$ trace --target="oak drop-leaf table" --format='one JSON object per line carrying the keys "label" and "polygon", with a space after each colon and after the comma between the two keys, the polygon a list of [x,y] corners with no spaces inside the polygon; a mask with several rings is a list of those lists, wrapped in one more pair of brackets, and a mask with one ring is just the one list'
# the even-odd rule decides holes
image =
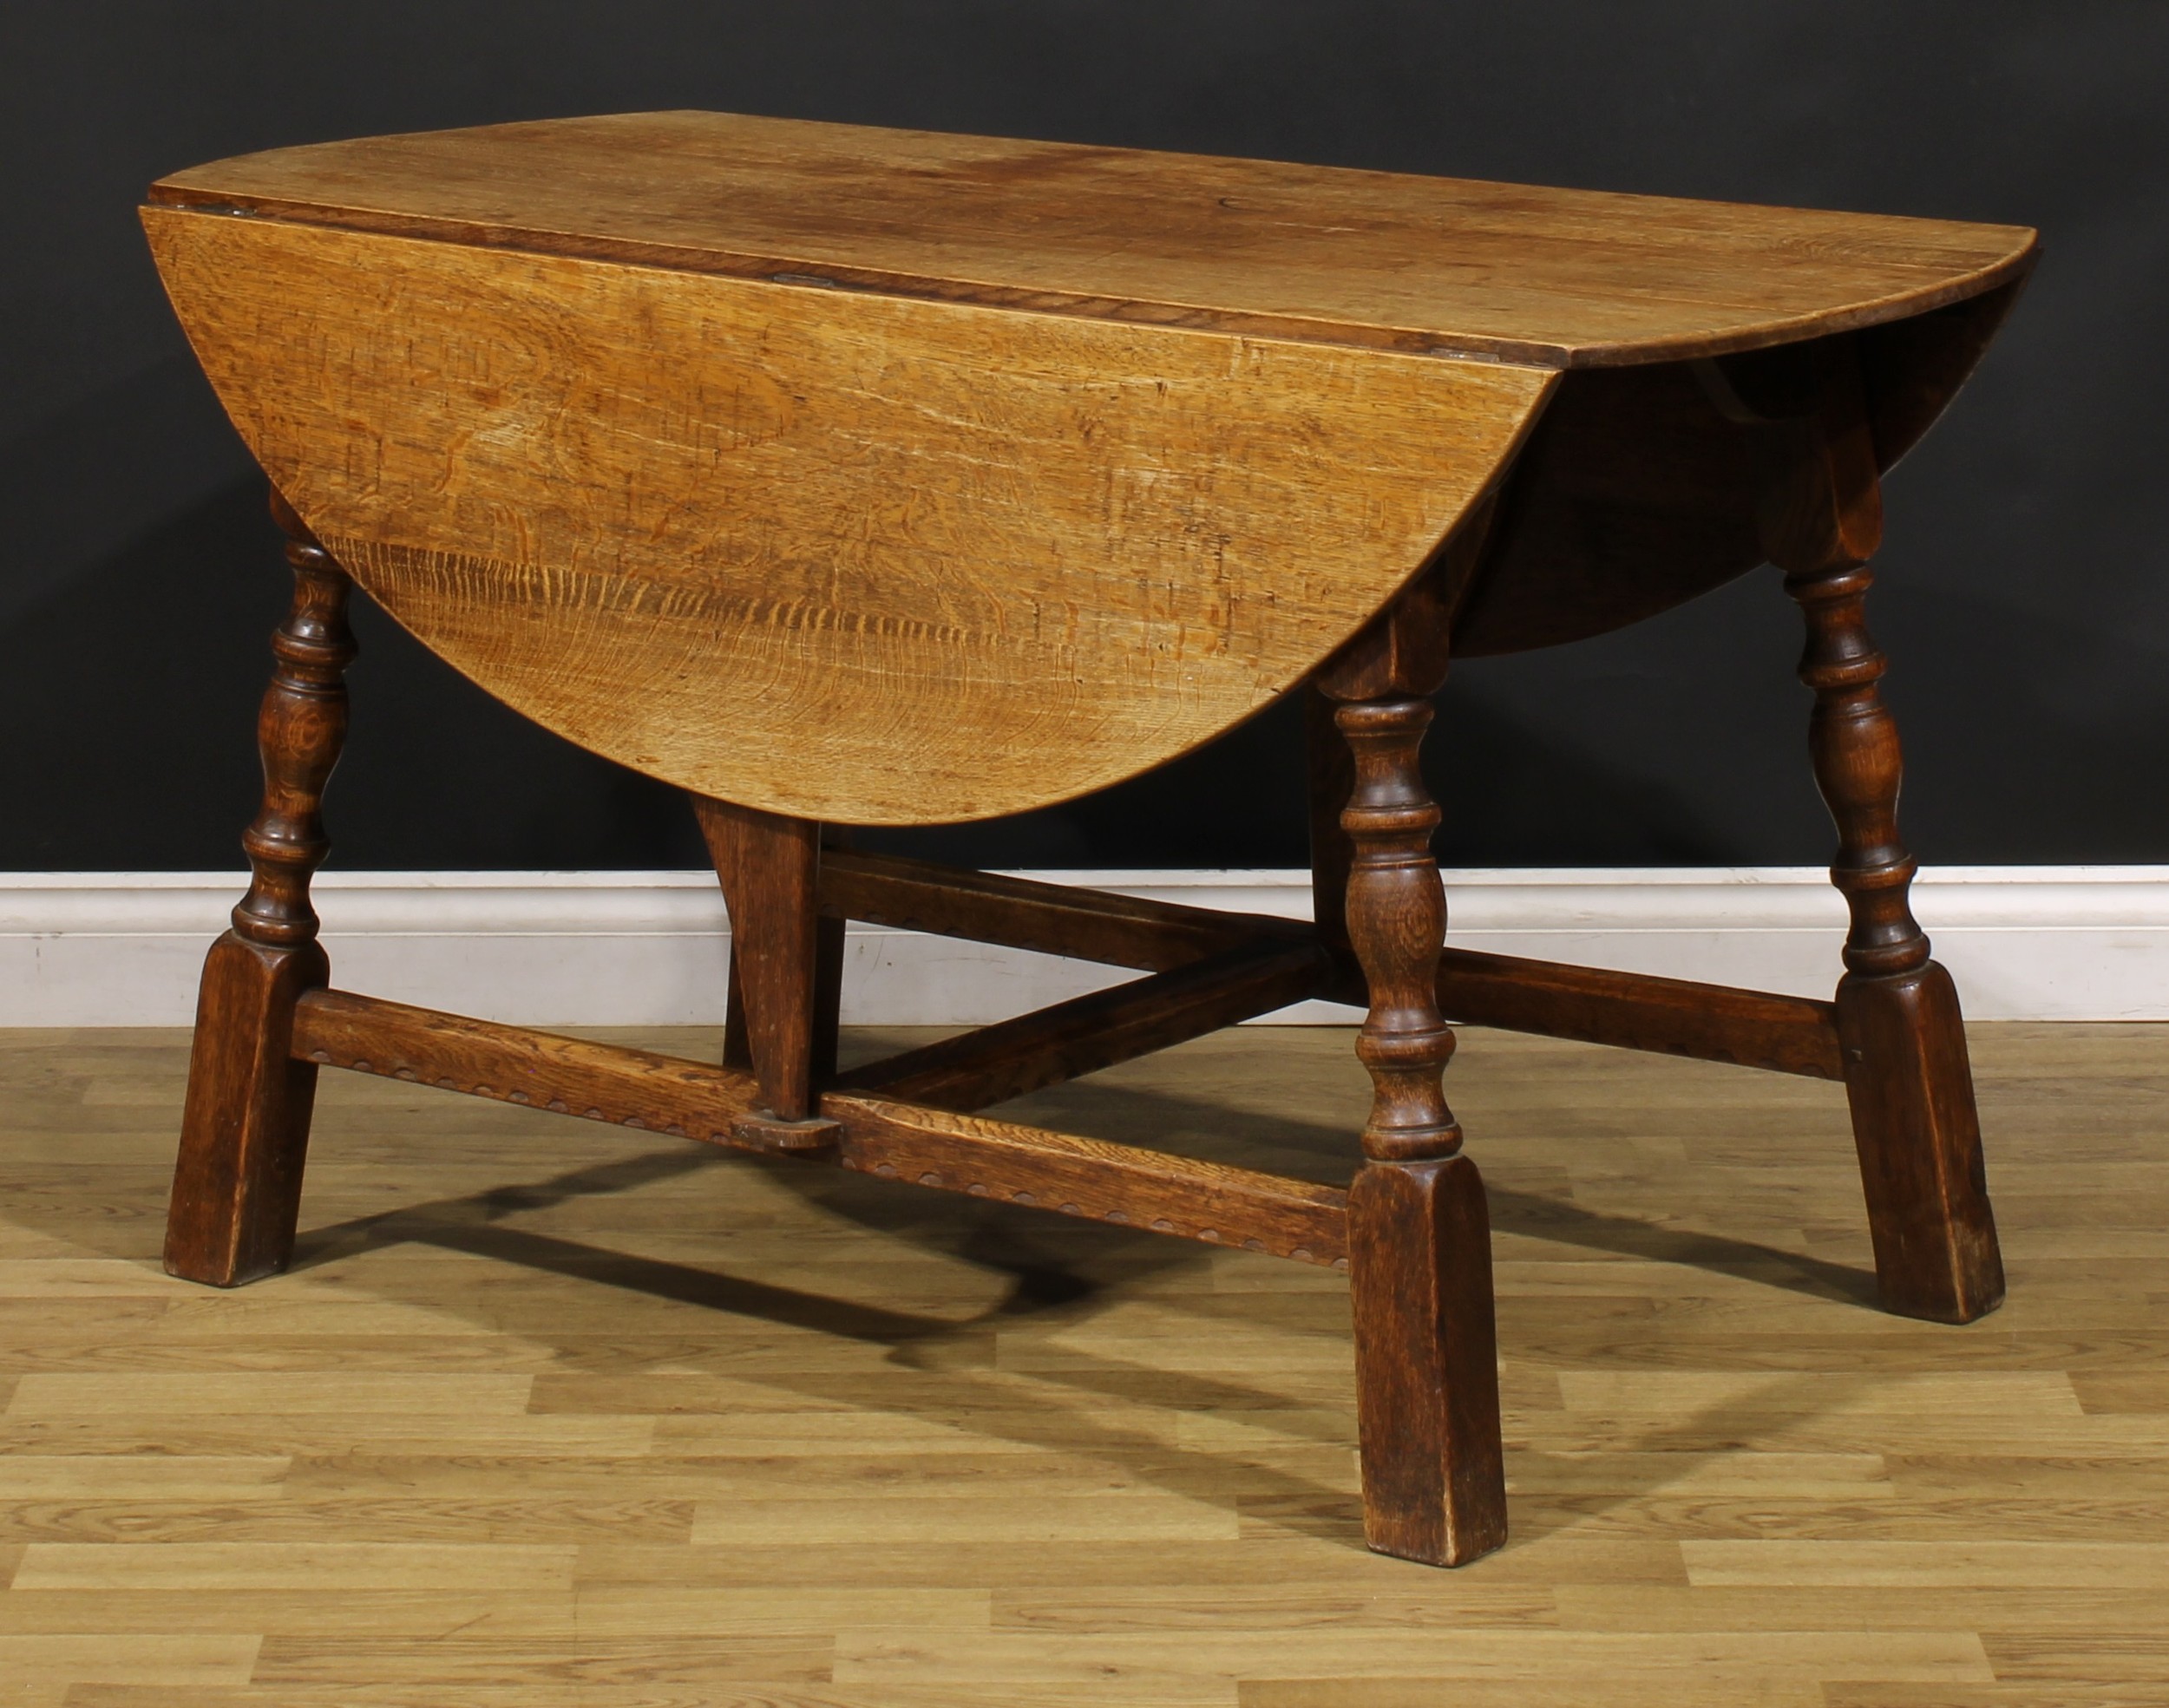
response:
{"label": "oak drop-leaf table", "polygon": [[[289,148],[186,171],[154,186],[142,214],[166,287],[226,409],[270,478],[297,586],[259,726],[266,790],[245,842],[254,879],[206,965],[166,1254],[176,1275],[233,1286],[289,1260],[317,1067],[337,1066],[1347,1269],[1353,1295],[1366,1535],[1384,1552],[1451,1565],[1499,1546],[1505,1516],[1485,1196],[1441,1089],[1456,1019],[1842,1080],[1850,1100],[1883,1299],[1896,1312],[1962,1323],[1994,1307],[2003,1286],[1956,997],[1909,910],[1897,739],[1864,618],[1884,471],[1923,434],[1977,361],[2032,265],[2034,235],[2017,228],[1733,206],[689,112],[528,123]],[[1806,615],[1812,769],[1839,831],[1832,879],[1851,906],[1842,978],[1826,1003],[1449,948],[1419,749],[1451,658],[1567,642],[1655,614],[1767,561]],[[335,990],[307,892],[326,850],[318,804],[344,737],[349,578],[457,670],[540,724],[691,795],[734,924],[724,1061],[667,1059]],[[853,851],[831,828],[980,820],[1070,799],[1170,761],[1290,693],[1307,700],[1316,924],[1189,910]],[[1034,1129],[974,1114],[1019,1094],[1315,996],[1367,1007],[1357,1047],[1376,1090],[1347,1191]],[[1134,982],[841,1075],[834,1055],[843,921],[855,919],[1063,953],[1140,972]]]}

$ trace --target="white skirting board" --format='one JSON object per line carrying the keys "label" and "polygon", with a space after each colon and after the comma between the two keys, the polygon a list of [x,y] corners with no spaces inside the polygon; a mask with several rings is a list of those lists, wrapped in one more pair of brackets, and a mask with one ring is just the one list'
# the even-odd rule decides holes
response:
{"label": "white skirting board", "polygon": [[[423,1005],[533,1025],[639,1025],[719,1023],[729,926],[713,876],[701,873],[332,873],[319,874],[314,890],[338,986]],[[1836,980],[1845,909],[1819,868],[1488,869],[1449,872],[1450,941],[1459,946],[1805,995],[1828,996]],[[1913,891],[1917,912],[1975,1019],[2169,1019],[2169,867],[1945,867],[1924,871]],[[197,968],[246,880],[225,873],[0,874],[0,1026],[179,1025],[191,1022]],[[1113,982],[1126,974],[1036,954],[855,925],[849,939],[844,1018],[851,1024],[964,1024],[986,1022]],[[1299,871],[1100,871],[1026,874],[1204,906],[1303,917],[1309,911],[1308,874]],[[1354,1011],[1314,1002],[1270,1017],[1278,1021],[1348,1023]]]}

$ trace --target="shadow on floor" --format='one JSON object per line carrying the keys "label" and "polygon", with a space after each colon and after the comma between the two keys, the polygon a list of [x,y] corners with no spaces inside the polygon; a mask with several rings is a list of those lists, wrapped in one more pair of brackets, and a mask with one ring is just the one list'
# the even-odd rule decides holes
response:
{"label": "shadow on floor", "polygon": [[[1006,1323],[1049,1331],[1085,1322],[1145,1279],[1242,1259],[1158,1236],[930,1191],[902,1192],[855,1175],[653,1141],[631,1154],[529,1180],[308,1230],[293,1266],[305,1273],[383,1247],[413,1243],[497,1260],[542,1273],[885,1348],[893,1363],[938,1375],[939,1394],[887,1393],[882,1404],[953,1420],[961,1410],[983,1414],[988,1432],[1052,1451],[1097,1455],[1142,1481],[1179,1494],[1225,1502],[1231,1482],[1248,1521],[1360,1548],[1360,1512],[1346,1483],[1274,1461],[1274,1436],[1304,1452],[1353,1447],[1353,1396],[1314,1406],[1221,1374],[1135,1363],[1071,1344],[1029,1384],[991,1380],[993,1336]],[[967,1262],[996,1279],[993,1303],[962,1315],[920,1312],[839,1298],[519,1226],[519,1219],[578,1201],[608,1198],[718,1168],[754,1171],[829,1214],[927,1253]],[[1325,1180],[1347,1177],[1353,1144],[1347,1129],[1154,1089],[1089,1082],[1018,1104],[1012,1112],[1114,1140],[1139,1140]],[[1871,1304],[1872,1277],[1838,1264],[1729,1235],[1672,1227],[1576,1205],[1555,1195],[1494,1185],[1491,1197],[1497,1231],[1624,1256],[1679,1264],[1816,1298]],[[1618,1459],[1617,1476],[1602,1495],[1517,1502],[1516,1536],[1523,1544],[1637,1502],[1715,1456],[1738,1405],[1728,1402],[1648,1428]],[[164,1181],[130,1171],[131,1207],[106,1204],[103,1238],[75,1194],[38,1193],[11,1203],[12,1218],[98,1249],[126,1228],[127,1258],[149,1261],[151,1219]],[[1163,1433],[1110,1422],[1104,1401],[1145,1399],[1175,1411],[1236,1413],[1259,1420],[1261,1450],[1177,1444]],[[1864,1369],[1856,1382],[1776,1375],[1750,1410],[1812,1417],[1889,1373]],[[762,1367],[757,1379],[822,1404],[865,1404],[862,1375]],[[370,1289],[414,1306],[458,1314],[477,1308],[459,1292],[378,1268],[366,1276]],[[1231,1322],[1257,1307],[1255,1294],[1178,1287],[1168,1305]],[[594,1356],[593,1342],[566,1335],[555,1345],[567,1370]],[[1521,1448],[1509,1457],[1530,1467],[1543,1456]],[[1339,1317],[1320,1332],[1346,1337]]]}
{"label": "shadow on floor", "polygon": [[[682,1146],[309,1231],[297,1253],[296,1270],[317,1268],[371,1249],[410,1241],[493,1259],[557,1275],[888,1348],[894,1362],[936,1371],[968,1389],[1002,1323],[1029,1318],[1050,1328],[1084,1320],[1138,1279],[1211,1262],[1209,1250],[1159,1236],[932,1192],[904,1193],[840,1172]],[[828,1215],[983,1269],[1003,1283],[999,1303],[966,1319],[915,1314],[620,1251],[512,1225],[507,1219],[585,1198],[619,1194],[715,1167],[753,1168]],[[1040,1371],[1037,1405],[1020,1409],[1019,1388],[1008,1384],[987,1415],[999,1433],[1047,1450],[1095,1452],[1173,1493],[1225,1495],[1228,1462],[1222,1451],[1177,1448],[1060,1402],[1059,1391],[1127,1401],[1147,1391],[1173,1410],[1269,1415],[1272,1430],[1321,1447],[1349,1444],[1353,1424],[1289,1407],[1282,1396],[1196,1371],[1169,1371],[1066,1346],[1059,1371]],[[1817,1298],[1873,1306],[1871,1274],[1733,1235],[1663,1227],[1526,1191],[1491,1188],[1494,1231],[1695,1268]],[[1352,1139],[1340,1128],[1239,1110],[1169,1092],[1099,1083],[1065,1090],[1058,1099],[1071,1127],[1117,1141],[1145,1134],[1201,1152],[1222,1150],[1298,1175],[1346,1178]],[[1634,1451],[1663,1454],[1664,1475],[1622,1474],[1617,1490],[1536,1510],[1520,1502],[1522,1541],[1579,1524],[1647,1495],[1711,1457],[1691,1444],[1724,1436],[1736,1405],[1729,1401],[1653,1429]],[[1250,1459],[1242,1468],[1246,1515],[1298,1533],[1360,1546],[1360,1508],[1345,1490]],[[1765,1416],[1773,1404],[1808,1418],[1839,1401],[1828,1377],[1776,1378],[1783,1394],[1760,1394],[1753,1410]],[[761,1379],[817,1399],[852,1398],[847,1381],[763,1371]],[[1173,1303],[1216,1313],[1242,1310],[1242,1295],[1197,1292]],[[412,1302],[456,1311],[458,1300],[417,1297]],[[968,1391],[942,1404],[945,1413],[968,1401]]]}

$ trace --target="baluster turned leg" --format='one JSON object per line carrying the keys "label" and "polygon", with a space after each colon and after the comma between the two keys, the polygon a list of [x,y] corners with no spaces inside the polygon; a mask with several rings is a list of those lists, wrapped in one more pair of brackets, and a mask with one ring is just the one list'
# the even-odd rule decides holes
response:
{"label": "baluster turned leg", "polygon": [[1391,698],[1339,705],[1334,720],[1353,757],[1353,789],[1340,821],[1353,845],[1345,913],[1350,942],[1368,980],[1371,1004],[1356,1048],[1374,1083],[1373,1105],[1361,1137],[1366,1161],[1351,1187],[1348,1214],[1366,1540],[1378,1551],[1435,1564],[1458,1565],[1497,1547],[1505,1538],[1505,1505],[1487,1207],[1483,1186],[1443,1092],[1442,1075],[1455,1043],[1437,1005],[1437,965],[1445,934],[1445,899],[1430,841],[1441,815],[1422,783],[1418,751],[1433,710],[1424,698]]}
{"label": "baluster turned leg", "polygon": [[1883,1300],[1893,1312],[1937,1320],[1971,1321],[2001,1302],[2005,1283],[1985,1182],[1981,1140],[1962,1019],[1955,989],[1911,913],[1908,893],[1916,867],[1897,829],[1902,761],[1896,726],[1880,693],[1886,661],[1868,634],[1864,608],[1883,527],[1879,469],[1857,358],[1842,340],[1704,364],[1697,370],[1717,409],[1750,429],[1756,464],[1760,543],[1805,616],[1807,638],[1799,672],[1815,697],[1809,737],[1814,773],[1839,835],[1831,877],[1849,904],[1850,925],[1836,1002],[1848,1094]]}
{"label": "baluster turned leg", "polygon": [[1788,573],[1786,586],[1805,613],[1809,636],[1799,673],[1816,697],[1809,732],[1815,777],[1840,834],[1832,880],[1845,895],[1851,915],[1837,1002],[1847,1090],[1865,1192],[1880,1289],[1887,1308],[1900,1314],[1956,1323],[1976,1319],[2002,1301],[2005,1283],[1985,1179],[1982,1143],[1961,1012],[1955,988],[1910,910],[1909,888],[1917,864],[1900,839],[1896,817],[1903,765],[1897,732],[1878,687],[1886,663],[1865,628],[1864,599],[1873,576],[1868,566],[1843,561]]}
{"label": "baluster turned leg", "polygon": [[1748,429],[1754,459],[1759,542],[1805,616],[1807,639],[1799,674],[1815,696],[1809,738],[1814,775],[1839,834],[1831,879],[1848,901],[1850,925],[1836,1000],[1845,1074],[1882,1297],[1893,1312],[1936,1320],[1969,1322],[2002,1301],[2005,1282],[1986,1188],[1980,1134],[1962,1018],[1954,986],[1909,908],[1916,863],[1900,839],[1896,818],[1903,766],[1896,725],[1880,694],[1886,661],[1868,634],[1864,610],[1883,523],[1879,465],[1857,354],[1845,339],[1830,340],[1696,364],[1695,373],[1717,411]]}
{"label": "baluster turned leg", "polygon": [[288,1054],[296,999],[329,979],[309,893],[310,878],[329,851],[318,812],[324,785],[338,758],[348,719],[343,672],[356,651],[344,620],[349,579],[274,493],[272,512],[286,533],[296,589],[288,617],[272,638],[275,668],[259,713],[259,740],[265,784],[260,809],[242,841],[253,870],[250,888],[207,958],[202,978],[180,1148],[167,1220],[165,1262],[172,1274],[218,1286],[235,1286],[284,1268],[292,1253],[317,1068]]}

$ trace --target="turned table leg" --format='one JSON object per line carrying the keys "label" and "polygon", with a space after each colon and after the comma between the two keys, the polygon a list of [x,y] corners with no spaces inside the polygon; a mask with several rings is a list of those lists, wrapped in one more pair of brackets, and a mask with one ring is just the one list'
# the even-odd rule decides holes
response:
{"label": "turned table leg", "polygon": [[1957,994],[1909,907],[1915,861],[1899,837],[1897,815],[1903,763],[1895,723],[1880,693],[1886,662],[1867,632],[1864,607],[1883,525],[1879,472],[1856,359],[1843,340],[1698,365],[1698,375],[1719,410],[1753,430],[1760,542],[1805,615],[1807,636],[1799,674],[1815,696],[1809,738],[1814,775],[1839,834],[1831,878],[1849,904],[1850,925],[1836,1000],[1844,1069],[1883,1300],[1896,1313],[1955,1323],[1976,1319],[2002,1301],[2005,1282],[1985,1181],[1979,1125]]}
{"label": "turned table leg", "polygon": [[292,1255],[316,1074],[314,1064],[289,1058],[293,1007],[300,994],[329,980],[309,893],[310,879],[329,851],[319,814],[322,792],[339,756],[348,717],[343,673],[356,652],[344,616],[349,580],[275,493],[272,512],[286,533],[296,589],[288,617],[272,638],[275,668],[259,713],[259,738],[265,782],[261,808],[242,840],[253,872],[249,890],[208,956],[202,978],[179,1153],[167,1220],[164,1264],[177,1277],[230,1286],[282,1270]]}
{"label": "turned table leg", "polygon": [[1831,877],[1849,904],[1851,920],[1836,1000],[1847,1092],[1864,1187],[1880,1291],[1888,1308],[1902,1315],[1967,1322],[1993,1309],[2004,1296],[2004,1274],[1986,1185],[1982,1143],[1960,1005],[1953,984],[1910,912],[1908,891],[1917,864],[1899,838],[1896,814],[1903,766],[1896,725],[1879,692],[1885,659],[1869,637],[1864,616],[1871,569],[1843,563],[1787,575],[1786,590],[1801,604],[1809,632],[1799,674],[1816,696],[1810,738],[1815,777],[1840,834]]}
{"label": "turned table leg", "polygon": [[1427,699],[1397,697],[1340,704],[1334,720],[1353,756],[1353,789],[1340,821],[1353,847],[1345,893],[1347,936],[1369,985],[1369,1008],[1356,1048],[1374,1083],[1373,1105],[1361,1137],[1366,1160],[1349,1189],[1349,1240],[1366,1541],[1376,1550],[1432,1564],[1459,1565],[1499,1546],[1505,1537],[1505,1504],[1488,1219],[1484,1190],[1443,1092],[1442,1075],[1455,1044],[1437,1003],[1437,966],[1445,932],[1445,897],[1430,841],[1441,814],[1425,791],[1417,758],[1433,711]]}

